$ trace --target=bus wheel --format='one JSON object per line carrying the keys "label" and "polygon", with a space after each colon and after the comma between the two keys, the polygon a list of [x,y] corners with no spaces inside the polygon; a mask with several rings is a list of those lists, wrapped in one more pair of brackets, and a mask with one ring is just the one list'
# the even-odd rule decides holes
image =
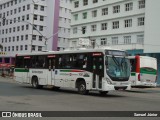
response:
{"label": "bus wheel", "polygon": [[32,78],[32,87],[38,89],[43,87],[44,86],[40,85],[39,86],[38,79],[39,78],[36,77]]}
{"label": "bus wheel", "polygon": [[78,86],[78,90],[79,94],[85,95],[88,94],[89,90],[86,90],[86,85],[84,81],[81,81]]}
{"label": "bus wheel", "polygon": [[104,96],[109,92],[107,91],[100,91],[100,93],[99,91],[100,95]]}
{"label": "bus wheel", "polygon": [[57,91],[61,88],[59,87],[57,87],[53,86],[52,89],[53,90]]}

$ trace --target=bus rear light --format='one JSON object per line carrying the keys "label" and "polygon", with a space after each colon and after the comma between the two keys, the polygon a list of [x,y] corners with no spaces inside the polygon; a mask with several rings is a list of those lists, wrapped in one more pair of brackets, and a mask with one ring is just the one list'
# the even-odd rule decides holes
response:
{"label": "bus rear light", "polygon": [[138,81],[140,81],[140,74],[138,74]]}

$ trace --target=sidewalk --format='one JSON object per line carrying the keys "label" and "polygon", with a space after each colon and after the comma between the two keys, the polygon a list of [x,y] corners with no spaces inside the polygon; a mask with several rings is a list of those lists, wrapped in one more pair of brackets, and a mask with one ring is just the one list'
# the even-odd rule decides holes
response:
{"label": "sidewalk", "polygon": [[0,76],[0,81],[4,82],[8,81],[6,82],[14,82],[16,81],[12,78],[8,77],[4,77]]}

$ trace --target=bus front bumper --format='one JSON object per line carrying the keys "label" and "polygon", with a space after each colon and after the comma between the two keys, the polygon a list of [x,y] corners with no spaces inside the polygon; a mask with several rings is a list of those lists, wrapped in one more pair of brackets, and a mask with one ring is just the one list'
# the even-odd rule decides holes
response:
{"label": "bus front bumper", "polygon": [[134,84],[132,87],[143,88],[152,87],[156,87],[157,85],[158,84],[154,83],[149,82],[151,83],[146,82],[142,82],[138,81],[135,86]]}

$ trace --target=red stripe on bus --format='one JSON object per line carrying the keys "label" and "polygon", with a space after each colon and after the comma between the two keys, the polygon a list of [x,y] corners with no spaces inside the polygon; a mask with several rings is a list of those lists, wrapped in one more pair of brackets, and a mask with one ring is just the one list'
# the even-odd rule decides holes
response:
{"label": "red stripe on bus", "polygon": [[71,70],[71,72],[85,72],[82,70]]}
{"label": "red stripe on bus", "polygon": [[136,60],[136,73],[140,73],[140,56],[137,55],[135,58]]}

